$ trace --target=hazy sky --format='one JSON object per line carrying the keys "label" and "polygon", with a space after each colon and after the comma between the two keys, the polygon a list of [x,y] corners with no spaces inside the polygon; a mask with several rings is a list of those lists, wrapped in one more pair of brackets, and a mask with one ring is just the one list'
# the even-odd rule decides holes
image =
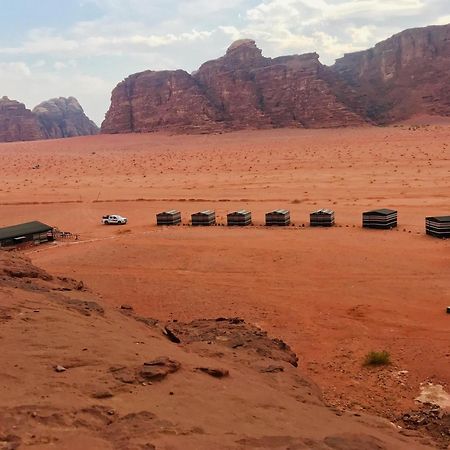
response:
{"label": "hazy sky", "polygon": [[450,23],[450,0],[0,0],[0,96],[6,95],[23,102],[31,109],[43,100],[58,96],[76,96],[88,115],[100,125],[108,106],[112,88],[129,74],[148,69],[172,69],[181,68],[191,72],[206,60],[221,56],[232,41],[243,37],[255,39],[265,56],[318,51],[323,63],[330,64],[343,53],[367,48],[403,29],[425,25]]}

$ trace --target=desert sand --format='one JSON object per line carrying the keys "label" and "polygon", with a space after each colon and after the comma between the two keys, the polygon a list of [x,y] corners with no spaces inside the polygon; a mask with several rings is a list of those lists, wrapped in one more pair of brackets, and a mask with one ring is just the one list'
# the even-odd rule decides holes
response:
{"label": "desert sand", "polygon": [[[326,403],[338,408],[376,413],[392,420],[414,407],[422,383],[431,382],[450,389],[450,317],[444,310],[450,303],[449,242],[424,235],[424,216],[450,214],[450,126],[444,122],[428,123],[416,126],[406,123],[394,127],[327,130],[284,130],[250,131],[213,135],[109,135],[40,142],[0,144],[1,185],[0,190],[0,227],[36,219],[79,235],[80,239],[24,250],[34,263],[54,274],[83,280],[107,305],[117,307],[125,303],[132,305],[137,313],[163,320],[193,320],[197,318],[241,317],[289,343],[300,359],[299,368],[320,386]],[[241,207],[253,211],[254,226],[244,229],[230,229],[225,227],[193,228],[187,225],[191,213],[208,208],[215,209],[219,222],[225,223],[226,213]],[[361,229],[361,212],[380,206],[399,210],[399,229],[387,231]],[[284,229],[267,229],[262,226],[265,212],[277,208],[289,208],[294,226]],[[337,226],[331,229],[309,229],[309,212],[324,207],[335,209]],[[155,226],[155,213],[170,208],[182,210],[184,226],[163,229]],[[364,355],[371,350],[388,350],[393,364],[380,370],[363,367]],[[125,215],[130,221],[125,227],[101,226],[101,216],[108,213]]]}
{"label": "desert sand", "polygon": [[[238,319],[198,320],[191,323],[171,322],[166,324],[136,315],[129,305],[118,310],[98,303],[96,294],[75,280],[55,277],[30,264],[28,260],[17,255],[0,252],[0,337],[2,345],[0,356],[0,448],[7,450],[30,448],[36,449],[93,450],[194,450],[299,449],[322,450],[426,450],[445,442],[393,424],[361,412],[343,412],[325,406],[318,387],[295,367],[297,358],[288,346],[279,340],[274,340],[261,330]],[[168,329],[181,343],[168,340],[163,331]],[[437,433],[446,429],[438,426]]]}

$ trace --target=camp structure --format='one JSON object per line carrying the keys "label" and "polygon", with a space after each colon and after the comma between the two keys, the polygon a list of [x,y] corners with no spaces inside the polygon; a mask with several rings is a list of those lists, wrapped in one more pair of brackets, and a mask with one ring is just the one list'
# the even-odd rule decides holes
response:
{"label": "camp structure", "polygon": [[334,226],[335,222],[335,214],[333,210],[325,209],[322,209],[315,211],[310,214],[310,226],[313,227],[317,226],[328,227]]}
{"label": "camp structure", "polygon": [[157,224],[158,226],[169,225],[177,225],[181,223],[181,215],[180,211],[174,210],[168,210],[170,211],[165,211],[157,214],[156,216],[157,220]]}
{"label": "camp structure", "polygon": [[397,226],[397,211],[389,209],[379,209],[375,210],[369,211],[363,213],[362,218],[362,226],[365,228],[390,229]]}
{"label": "camp structure", "polygon": [[246,210],[238,210],[227,214],[227,225],[230,226],[247,226],[251,224],[252,223],[252,219],[251,212],[250,212]]}
{"label": "camp structure", "polygon": [[426,229],[426,234],[436,237],[443,238],[450,238],[450,215],[448,216],[444,216],[426,217],[425,223]]}
{"label": "camp structure", "polygon": [[30,222],[2,228],[0,228],[0,247],[14,246],[30,242],[37,244],[48,242],[54,240],[53,227],[37,221]]}
{"label": "camp structure", "polygon": [[216,222],[215,211],[211,210],[204,210],[206,211],[202,211],[192,214],[191,218],[192,220],[192,226],[210,226],[215,224]]}
{"label": "camp structure", "polygon": [[286,226],[290,224],[290,213],[288,210],[282,209],[278,209],[280,210],[276,210],[266,213],[265,217],[266,221],[266,226]]}

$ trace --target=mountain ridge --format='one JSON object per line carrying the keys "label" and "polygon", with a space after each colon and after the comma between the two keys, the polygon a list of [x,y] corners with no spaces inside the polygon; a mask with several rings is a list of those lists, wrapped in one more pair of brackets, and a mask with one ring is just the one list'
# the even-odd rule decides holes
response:
{"label": "mountain ridge", "polygon": [[405,30],[377,44],[371,49],[345,55],[329,67],[321,64],[317,53],[266,58],[253,39],[242,39],[231,44],[224,56],[206,62],[191,74],[183,70],[165,71],[147,71],[130,75],[112,91],[111,104],[101,128],[103,133],[149,132],[163,130],[179,132],[211,132],[229,130],[291,127],[316,128],[355,126],[374,124],[382,125],[397,122],[418,114],[450,115],[450,83],[447,74],[450,69],[450,24]]}

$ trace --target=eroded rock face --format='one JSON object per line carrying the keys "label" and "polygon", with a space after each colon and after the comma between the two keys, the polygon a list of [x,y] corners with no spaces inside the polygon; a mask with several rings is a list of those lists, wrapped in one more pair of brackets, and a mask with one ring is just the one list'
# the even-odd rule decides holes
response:
{"label": "eroded rock face", "polygon": [[251,128],[296,127],[327,127],[357,125],[364,123],[363,119],[338,100],[324,79],[320,77],[321,66],[317,54],[298,55],[273,59],[263,57],[262,53],[253,40],[241,40],[232,44],[223,57],[203,64],[198,71],[191,75],[183,71],[149,72],[132,75],[118,85],[113,92],[111,106],[102,125],[102,133],[124,133],[173,129],[179,131],[213,131]]}
{"label": "eroded rock face", "polygon": [[12,100],[5,96],[0,99],[0,142],[12,142],[71,137],[98,134],[99,128],[85,114],[78,101],[73,97],[52,99],[37,106],[31,111],[22,103]]}
{"label": "eroded rock face", "polygon": [[450,115],[450,25],[408,30],[376,45],[373,49],[346,55],[330,67],[322,66],[316,53],[270,58],[265,58],[253,40],[246,39],[237,41],[230,46],[223,57],[207,62],[191,75],[183,71],[149,72],[132,75],[118,85],[113,92],[111,106],[102,127],[103,133],[145,132],[166,129],[181,131],[199,131],[203,132],[252,128],[297,127],[312,128],[352,126],[368,123],[384,124],[407,118],[417,114]]}
{"label": "eroded rock face", "polygon": [[4,142],[23,141],[43,139],[44,135],[36,116],[21,103],[4,96],[0,100],[0,142]]}
{"label": "eroded rock face", "polygon": [[149,132],[154,130],[175,128],[180,129],[195,128],[200,127],[207,130],[214,127],[221,117],[210,103],[194,79],[184,70],[158,72],[148,71],[132,75],[119,84],[113,91],[111,106],[102,125],[102,132],[107,133]]}
{"label": "eroded rock face", "polygon": [[73,97],[65,98],[62,97],[49,100],[41,103],[33,109],[33,113],[38,119],[45,134],[45,138],[60,138],[81,136],[98,134],[99,130],[96,124],[87,117],[78,101]]}
{"label": "eroded rock face", "polygon": [[407,30],[379,43],[373,48],[365,51],[349,54],[338,60],[331,69],[336,74],[359,95],[361,105],[366,116],[378,123],[389,123],[408,118],[415,114],[450,115],[450,25],[442,25]]}

